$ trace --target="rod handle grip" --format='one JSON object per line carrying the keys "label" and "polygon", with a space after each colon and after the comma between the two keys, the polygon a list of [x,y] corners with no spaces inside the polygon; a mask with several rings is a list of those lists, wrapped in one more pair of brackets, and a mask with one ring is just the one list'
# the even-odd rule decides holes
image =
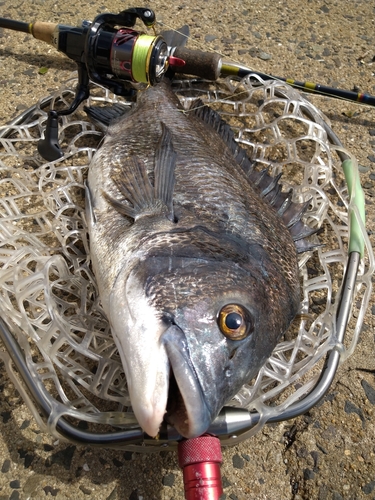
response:
{"label": "rod handle grip", "polygon": [[182,47],[176,47],[173,53],[173,56],[185,61],[185,64],[182,69],[182,73],[196,76],[215,81],[220,77],[221,57],[219,54],[189,49]]}
{"label": "rod handle grip", "polygon": [[56,23],[37,21],[31,25],[31,34],[37,39],[45,42],[56,47],[57,43],[57,31],[56,29],[58,25]]}

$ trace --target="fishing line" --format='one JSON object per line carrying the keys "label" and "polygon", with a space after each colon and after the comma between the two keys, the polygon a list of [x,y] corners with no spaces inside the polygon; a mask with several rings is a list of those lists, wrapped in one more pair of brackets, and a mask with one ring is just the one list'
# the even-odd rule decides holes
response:
{"label": "fishing line", "polygon": [[[132,72],[135,80],[144,83],[148,83],[149,81],[148,73],[146,68],[149,66],[150,58],[150,52],[154,43],[155,36],[145,34],[141,34],[138,38],[134,46],[133,53],[133,59]],[[146,64],[143,62],[146,61]]]}

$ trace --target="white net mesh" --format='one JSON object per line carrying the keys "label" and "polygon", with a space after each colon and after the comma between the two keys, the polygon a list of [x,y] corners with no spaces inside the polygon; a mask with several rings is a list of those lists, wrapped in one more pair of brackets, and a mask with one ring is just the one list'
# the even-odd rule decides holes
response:
{"label": "white net mesh", "polygon": [[[66,155],[60,160],[46,164],[35,151],[48,115],[39,103],[33,114],[17,125],[0,128],[7,136],[0,139],[0,312],[24,352],[28,369],[37,382],[49,395],[53,407],[47,429],[54,434],[57,419],[62,415],[97,424],[126,427],[137,424],[131,411],[124,372],[106,319],[101,308],[94,276],[91,269],[88,238],[84,215],[84,182],[90,161],[102,136],[80,111],[64,118],[59,130],[60,143]],[[303,292],[300,316],[276,348],[256,379],[245,385],[230,404],[259,411],[261,418],[254,434],[269,417],[280,415],[286,407],[309,392],[319,376],[324,355],[337,344],[335,336],[335,311],[347,259],[348,235],[348,194],[337,152],[340,148],[329,143],[322,115],[298,93],[285,84],[274,82],[262,82],[254,78],[237,82],[229,80],[217,84],[189,81],[175,82],[175,88],[184,105],[198,97],[218,111],[231,125],[237,137],[260,169],[268,166],[273,175],[282,172],[285,189],[293,186],[295,201],[312,201],[305,218],[308,224],[321,229],[319,236],[321,244],[315,250],[300,255],[300,273]],[[367,239],[367,248],[357,278],[357,295],[345,342],[346,353],[351,353],[356,343],[370,291],[370,276],[373,271],[373,257]],[[51,99],[55,109],[69,104],[77,80],[72,80]],[[117,102],[117,98],[101,87],[93,86],[89,104]],[[29,399],[28,404],[36,416],[36,411]]]}

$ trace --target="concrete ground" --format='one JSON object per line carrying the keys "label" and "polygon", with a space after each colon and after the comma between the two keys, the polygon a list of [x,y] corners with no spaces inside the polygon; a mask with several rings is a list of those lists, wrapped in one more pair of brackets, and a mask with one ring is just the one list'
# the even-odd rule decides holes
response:
{"label": "concrete ground", "polygon": [[[156,0],[142,4],[77,0],[73,3],[56,0],[2,0],[0,4],[0,16],[26,21],[42,20],[77,25],[84,19],[91,20],[102,11],[117,12],[130,6],[151,6],[158,18],[171,27],[190,26],[192,39],[205,49],[216,50],[228,57],[265,73],[375,94],[375,11],[373,2],[339,0],[331,1],[317,0],[265,2],[246,0],[175,2]],[[359,344],[353,356],[340,368],[329,393],[320,405],[294,421],[266,427],[256,436],[224,452],[223,474],[225,499],[308,500],[375,500],[375,429],[373,416],[375,407],[375,367],[374,344],[375,303],[372,297],[366,316]],[[86,448],[60,442],[40,432],[29,411],[13,388],[3,367],[0,377],[0,500],[53,497],[57,499],[150,500],[157,499],[170,500],[183,498],[181,474],[174,453],[147,455]],[[74,69],[74,64],[51,48],[25,34],[0,29],[0,125],[5,123],[41,98],[59,87]],[[361,179],[365,190],[369,235],[374,243],[375,219],[375,108],[324,97],[314,97],[313,101],[326,115],[345,146],[356,156],[361,167]],[[40,67],[48,67],[47,74],[39,74]]]}

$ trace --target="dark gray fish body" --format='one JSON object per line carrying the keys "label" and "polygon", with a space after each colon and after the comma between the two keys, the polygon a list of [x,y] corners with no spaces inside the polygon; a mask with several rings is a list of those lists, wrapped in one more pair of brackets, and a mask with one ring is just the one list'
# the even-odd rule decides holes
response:
{"label": "dark gray fish body", "polygon": [[166,82],[143,92],[134,110],[111,125],[101,147],[90,165],[87,196],[91,254],[104,310],[107,314],[126,374],[133,408],[139,423],[148,434],[155,436],[163,419],[167,419],[185,438],[202,434],[224,405],[237,393],[241,386],[255,376],[297,313],[300,296],[296,250],[292,237],[276,210],[261,196],[251,180],[249,172],[240,165],[228,143],[206,120],[192,112],[182,112],[177,99]]}

